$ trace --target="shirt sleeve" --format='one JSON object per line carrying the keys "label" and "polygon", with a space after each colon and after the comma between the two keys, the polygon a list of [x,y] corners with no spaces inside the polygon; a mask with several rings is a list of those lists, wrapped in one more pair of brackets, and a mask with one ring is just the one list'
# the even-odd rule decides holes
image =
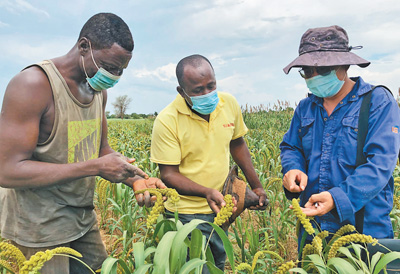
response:
{"label": "shirt sleeve", "polygon": [[158,116],[155,121],[153,127],[152,137],[151,144],[151,155],[150,160],[155,163],[169,165],[179,165],[181,161],[181,153],[180,144],[175,131],[172,129],[174,124],[170,121],[169,123],[165,121],[167,119],[162,119]]}
{"label": "shirt sleeve", "polygon": [[[302,147],[302,143],[300,137],[298,133],[301,126],[301,122],[299,110],[300,110],[300,104],[296,109],[291,122],[290,127],[286,134],[284,136],[282,141],[280,145],[281,156],[282,174],[285,175],[289,170],[297,169],[302,171],[306,173],[305,159]],[[294,198],[298,198],[300,195],[300,193],[293,193],[289,191],[284,187],[283,187],[286,198],[290,200]]]}
{"label": "shirt sleeve", "polygon": [[243,136],[248,132],[248,129],[244,122],[242,112],[240,107],[236,99],[232,96],[233,104],[233,112],[235,116],[235,127],[234,132],[232,138],[232,140],[234,140]]}
{"label": "shirt sleeve", "polygon": [[383,190],[390,180],[398,158],[400,143],[399,129],[400,117],[400,112],[397,103],[391,95],[387,92],[380,92],[376,89],[373,94],[368,127],[368,132],[363,152],[368,162],[359,166],[355,169],[354,173],[347,177],[339,186],[331,188],[329,191],[333,197],[338,215],[341,222],[348,221],[355,224],[355,213],[363,207]]}
{"label": "shirt sleeve", "polygon": [[299,110],[301,105],[296,108],[293,118],[292,118],[289,130],[286,132],[280,145],[281,157],[282,173],[284,175],[290,170],[297,169],[302,171],[306,174],[306,165],[302,146],[302,142],[299,135],[299,130],[301,127],[301,122]]}

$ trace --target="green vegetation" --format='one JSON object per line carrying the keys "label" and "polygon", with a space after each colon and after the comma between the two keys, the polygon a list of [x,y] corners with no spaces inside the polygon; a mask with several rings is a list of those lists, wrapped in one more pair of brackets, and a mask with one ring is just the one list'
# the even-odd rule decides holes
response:
{"label": "green vegetation", "polygon": [[[389,256],[381,254],[374,256],[369,264],[362,262],[360,254],[364,247],[358,243],[372,240],[359,235],[342,239],[338,234],[335,242],[325,242],[326,233],[315,231],[313,245],[304,247],[301,257],[302,261],[298,264],[296,225],[301,216],[296,216],[296,211],[288,209],[292,202],[286,199],[282,187],[282,178],[279,154],[279,144],[288,128],[293,114],[293,109],[285,102],[280,102],[272,107],[243,108],[244,119],[249,131],[245,138],[251,154],[255,168],[267,193],[271,205],[264,211],[246,211],[231,225],[227,236],[215,225],[215,232],[222,236],[228,257],[225,267],[225,273],[286,273],[290,269],[296,273],[376,273],[392,259],[400,258],[400,254],[392,252]],[[152,209],[137,206],[132,189],[122,184],[112,184],[101,178],[97,178],[98,182],[96,190],[96,210],[99,216],[99,223],[110,256],[104,264],[101,273],[167,273],[198,273],[205,264],[211,269],[211,273],[222,273],[213,264],[207,244],[196,226],[200,221],[196,220],[184,226],[176,219],[167,219],[161,214],[157,217],[155,225],[148,227],[147,223]],[[149,176],[159,177],[158,166],[149,160],[150,155],[151,133],[154,119],[123,120],[117,119],[109,119],[109,144],[117,151],[128,157],[135,158],[135,164],[146,172]],[[396,238],[400,238],[400,166],[395,169],[395,189],[394,206],[391,216]],[[4,269],[15,266],[11,257],[5,257],[0,247],[0,259],[8,263],[1,273],[16,273]],[[350,240],[350,247],[340,246]],[[190,232],[192,236],[191,241],[186,237]],[[186,256],[190,256],[190,261],[186,262]]]}

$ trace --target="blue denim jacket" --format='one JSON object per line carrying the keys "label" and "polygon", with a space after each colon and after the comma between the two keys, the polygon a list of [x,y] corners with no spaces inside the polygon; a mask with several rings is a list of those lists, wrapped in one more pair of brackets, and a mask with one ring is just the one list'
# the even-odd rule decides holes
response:
{"label": "blue denim jacket", "polygon": [[[335,209],[323,216],[315,218],[321,229],[335,232],[342,226],[349,223],[355,226],[355,213],[365,206],[364,227],[364,234],[370,235],[377,238],[393,238],[393,229],[389,215],[393,206],[393,197],[394,183],[392,174],[396,164],[400,145],[400,111],[396,101],[388,91],[380,87],[376,88],[373,92],[371,100],[369,127],[363,151],[367,159],[365,164],[355,167],[357,146],[358,118],[363,95],[373,87],[359,77],[351,79],[357,83],[351,91],[336,107],[329,117],[323,106],[323,100],[311,94],[300,102],[296,109],[289,129],[280,145],[281,153],[282,170],[283,174],[292,169],[299,169],[308,175],[308,183],[305,190],[300,194],[300,205],[304,206],[311,195],[325,191],[330,192],[335,203]],[[297,198],[300,193],[292,193],[284,189],[287,199]]]}

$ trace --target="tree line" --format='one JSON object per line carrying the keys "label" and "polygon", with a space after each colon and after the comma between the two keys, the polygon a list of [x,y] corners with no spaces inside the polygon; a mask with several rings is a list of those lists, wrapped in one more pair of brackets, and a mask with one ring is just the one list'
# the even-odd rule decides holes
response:
{"label": "tree line", "polygon": [[112,104],[114,108],[115,113],[113,114],[112,115],[110,111],[106,111],[106,115],[107,119],[119,118],[122,119],[141,119],[154,118],[158,115],[157,111],[152,114],[142,114],[134,113],[128,114],[126,113],[130,103],[131,103],[132,99],[126,95],[121,95],[123,96],[118,96]]}

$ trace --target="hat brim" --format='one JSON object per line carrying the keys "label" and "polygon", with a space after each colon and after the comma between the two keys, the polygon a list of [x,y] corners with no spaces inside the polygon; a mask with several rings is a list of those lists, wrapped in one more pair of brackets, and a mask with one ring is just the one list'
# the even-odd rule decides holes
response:
{"label": "hat brim", "polygon": [[316,67],[337,66],[342,65],[357,65],[361,67],[367,67],[370,63],[370,62],[362,58],[351,52],[345,52],[323,51],[316,51],[303,54],[298,57],[287,66],[283,70],[287,75],[292,67],[301,67],[305,66]]}

